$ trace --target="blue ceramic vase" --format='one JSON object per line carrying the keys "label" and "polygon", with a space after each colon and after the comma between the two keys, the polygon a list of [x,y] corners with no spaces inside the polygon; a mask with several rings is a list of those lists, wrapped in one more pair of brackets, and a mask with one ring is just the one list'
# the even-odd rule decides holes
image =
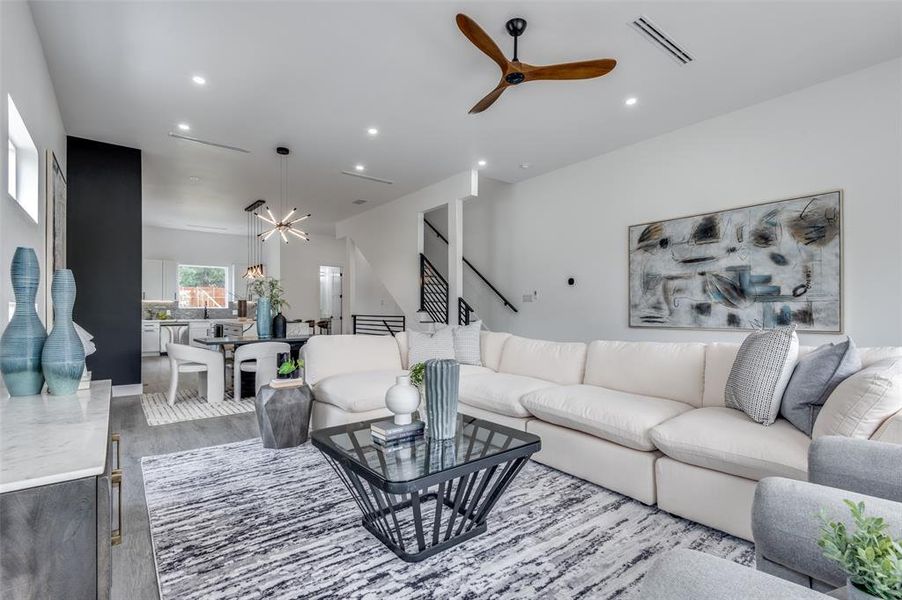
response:
{"label": "blue ceramic vase", "polygon": [[76,294],[76,286],[72,271],[67,269],[61,269],[54,272],[51,290],[54,319],[53,327],[44,345],[42,356],[42,366],[50,395],[70,395],[77,391],[85,366],[84,346],[74,327],[72,315]]}
{"label": "blue ceramic vase", "polygon": [[256,325],[258,338],[263,339],[268,339],[272,337],[272,318],[271,303],[269,298],[261,297],[257,299],[256,308]]}
{"label": "blue ceramic vase", "polygon": [[440,360],[427,360],[425,364],[424,383],[426,390],[426,407],[429,437],[434,440],[446,440],[454,438],[456,432],[459,388],[459,365],[454,359],[444,359]]}
{"label": "blue ceramic vase", "polygon": [[41,357],[46,337],[46,331],[35,310],[35,300],[40,280],[40,269],[36,253],[32,248],[17,247],[9,270],[16,302],[14,315],[8,324],[0,339],[0,370],[10,396],[26,396],[40,393],[45,382],[41,367]]}

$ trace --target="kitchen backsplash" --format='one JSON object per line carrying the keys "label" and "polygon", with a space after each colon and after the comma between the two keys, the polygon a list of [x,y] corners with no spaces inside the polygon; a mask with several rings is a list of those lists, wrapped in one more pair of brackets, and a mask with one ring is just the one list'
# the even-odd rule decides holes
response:
{"label": "kitchen backsplash", "polygon": [[[179,308],[175,302],[142,302],[142,319],[156,319],[157,312],[165,312],[169,309],[172,319],[198,319],[203,318],[203,308]],[[237,313],[233,314],[233,311],[237,311],[237,303],[232,302],[228,308],[208,308],[209,319],[231,319],[237,317]],[[248,316],[253,316],[254,304],[249,302]]]}

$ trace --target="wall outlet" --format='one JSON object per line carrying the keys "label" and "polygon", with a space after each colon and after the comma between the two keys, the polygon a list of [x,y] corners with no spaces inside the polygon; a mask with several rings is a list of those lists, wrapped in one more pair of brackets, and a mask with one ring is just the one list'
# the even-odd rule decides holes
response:
{"label": "wall outlet", "polygon": [[534,298],[533,294],[523,294],[522,299],[523,303],[529,303],[533,302]]}
{"label": "wall outlet", "polygon": [[237,309],[233,309],[231,312],[232,315],[235,316],[239,313],[238,312]]}

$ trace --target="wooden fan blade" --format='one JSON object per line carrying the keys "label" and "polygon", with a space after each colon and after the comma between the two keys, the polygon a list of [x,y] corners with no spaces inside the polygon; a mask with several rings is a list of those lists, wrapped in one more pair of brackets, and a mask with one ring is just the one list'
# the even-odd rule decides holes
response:
{"label": "wooden fan blade", "polygon": [[475,105],[470,109],[469,114],[474,114],[482,112],[492,105],[500,96],[507,87],[509,87],[506,82],[502,82],[493,90],[483,98]]}
{"label": "wooden fan blade", "polygon": [[592,60],[535,67],[523,65],[523,71],[526,81],[537,80],[571,80],[595,78],[605,75],[616,67],[616,59],[598,59]]}
{"label": "wooden fan blade", "polygon": [[462,33],[479,49],[490,58],[497,63],[504,73],[508,66],[508,61],[498,46],[474,20],[461,13],[456,16],[457,24]]}

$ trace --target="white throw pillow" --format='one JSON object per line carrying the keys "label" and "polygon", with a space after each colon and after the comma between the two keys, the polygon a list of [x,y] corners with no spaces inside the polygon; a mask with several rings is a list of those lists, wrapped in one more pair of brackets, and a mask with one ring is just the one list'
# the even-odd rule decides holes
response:
{"label": "white throw pillow", "polygon": [[481,353],[480,334],[482,325],[482,321],[477,321],[465,326],[458,326],[453,328],[453,341],[455,357],[458,363],[470,365],[482,366]]}
{"label": "white throw pillow", "polygon": [[432,334],[423,332],[408,331],[408,365],[412,366],[430,359],[455,359],[455,352],[453,338],[453,328],[445,327]]}
{"label": "white throw pillow", "polygon": [[884,421],[902,409],[902,357],[881,360],[866,367],[840,383],[828,398],[815,421],[812,435],[813,439],[827,435],[836,435],[857,438],[871,438]]}
{"label": "white throw pillow", "polygon": [[741,410],[755,421],[766,426],[774,422],[779,412],[781,400],[795,366],[798,355],[799,342],[794,327],[756,331],[750,333],[742,343],[732,367],[725,387],[725,403],[727,407]]}

